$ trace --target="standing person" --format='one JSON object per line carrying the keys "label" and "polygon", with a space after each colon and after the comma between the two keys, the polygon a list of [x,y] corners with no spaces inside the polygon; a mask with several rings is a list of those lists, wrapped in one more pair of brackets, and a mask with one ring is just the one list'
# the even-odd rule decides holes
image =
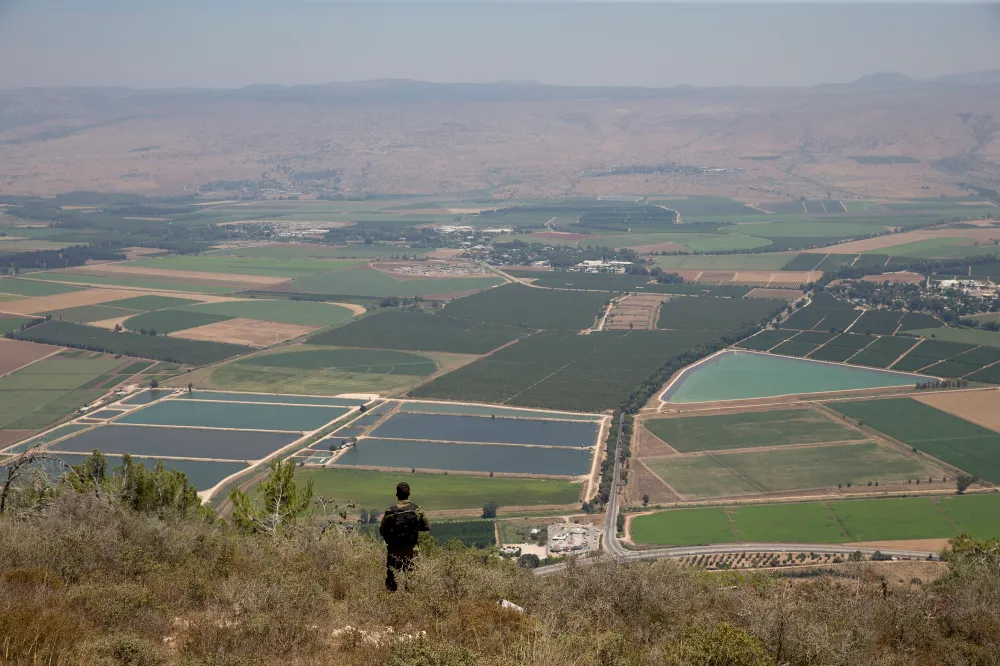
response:
{"label": "standing person", "polygon": [[397,590],[396,574],[401,571],[411,571],[418,553],[416,549],[420,532],[430,532],[429,521],[418,505],[409,501],[410,487],[406,482],[400,482],[396,488],[397,503],[386,509],[378,531],[387,544],[386,577],[385,586],[391,593]]}

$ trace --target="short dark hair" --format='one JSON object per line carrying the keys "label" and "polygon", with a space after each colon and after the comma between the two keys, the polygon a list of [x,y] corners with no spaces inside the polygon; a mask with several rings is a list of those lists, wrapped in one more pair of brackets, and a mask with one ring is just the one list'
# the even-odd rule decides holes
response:
{"label": "short dark hair", "polygon": [[396,487],[396,495],[398,499],[403,500],[408,498],[410,494],[410,486],[405,482],[400,482]]}

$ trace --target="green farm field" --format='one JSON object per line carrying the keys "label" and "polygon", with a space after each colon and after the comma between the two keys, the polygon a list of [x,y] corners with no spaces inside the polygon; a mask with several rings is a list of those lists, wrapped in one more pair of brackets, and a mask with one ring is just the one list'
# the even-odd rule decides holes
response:
{"label": "green farm field", "polygon": [[709,416],[690,416],[650,419],[644,421],[645,427],[653,434],[681,453],[701,451],[831,442],[866,439],[864,435],[812,409],[789,409],[761,412],[750,412]]}
{"label": "green farm field", "polygon": [[500,278],[486,277],[454,278],[433,278],[414,280],[398,280],[380,271],[365,267],[355,268],[311,275],[292,280],[291,283],[274,286],[273,291],[287,291],[293,293],[307,293],[333,296],[371,298],[444,295],[484,289],[503,282]]}
{"label": "green farm field", "polygon": [[802,448],[645,459],[647,466],[682,495],[693,498],[721,497],[737,495],[749,495],[824,488],[850,483],[854,485],[877,481],[881,483],[903,481],[909,478],[941,477],[942,471],[919,460],[873,442],[846,445],[824,445]]}
{"label": "green farm field", "polygon": [[[233,292],[235,288],[210,284],[196,284],[192,282],[174,282],[149,278],[113,277],[54,271],[47,271],[32,274],[31,278],[23,281],[55,287],[69,287],[72,292],[89,285],[146,289],[156,289],[176,292],[198,294],[223,295]],[[75,283],[72,286],[61,283]]]}
{"label": "green farm field", "polygon": [[411,485],[412,499],[427,511],[478,509],[491,500],[502,506],[575,505],[580,501],[580,485],[560,480],[432,474],[390,473],[364,470],[303,468],[296,471],[296,483],[303,484],[312,479],[315,493],[323,497],[355,502],[359,506],[381,512],[395,501],[394,496],[395,485],[404,480]]}
{"label": "green farm field", "polygon": [[592,327],[611,295],[601,292],[561,291],[533,288],[518,284],[509,284],[452,301],[444,309],[443,314],[456,318],[533,329],[562,329],[578,331]]}
{"label": "green farm field", "polygon": [[22,325],[31,321],[31,319],[23,317],[5,317],[0,319],[0,335],[3,335],[18,328]]}
{"label": "green farm field", "polygon": [[743,325],[754,323],[774,315],[779,310],[788,304],[784,301],[773,299],[734,299],[724,300],[708,298],[675,298],[661,305],[657,328],[665,330],[725,330],[740,329]]}
{"label": "green farm field", "polygon": [[351,323],[319,334],[309,339],[308,344],[335,345],[421,351],[436,351],[467,354],[484,354],[529,333],[517,327],[454,318],[441,313],[436,314],[405,312],[390,309],[365,316]]}
{"label": "green farm field", "polygon": [[107,306],[145,312],[151,311],[197,304],[199,300],[153,295],[141,296],[106,303],[103,305]]}
{"label": "green farm field", "polygon": [[284,300],[245,299],[216,303],[206,303],[144,313],[126,320],[124,325],[129,330],[153,329],[159,332],[173,332],[235,318],[242,318],[321,327],[332,326],[349,321],[353,315],[349,309],[328,303]]}
{"label": "green farm field", "polygon": [[994,518],[1000,510],[1000,494],[958,496],[873,499],[669,510],[640,516],[633,519],[630,532],[633,541],[638,544],[683,546],[731,542],[838,543],[947,538],[966,532],[977,538],[992,538],[1000,535],[1000,524]]}
{"label": "green farm field", "polygon": [[827,405],[833,409],[926,454],[992,483],[1000,483],[1000,434],[907,397],[894,399],[834,402]]}
{"label": "green farm field", "polygon": [[167,385],[183,387],[190,381],[200,388],[206,389],[317,395],[334,395],[342,393],[378,393],[384,395],[398,394],[424,381],[435,371],[446,372],[476,360],[474,356],[428,352],[416,354],[385,350],[328,348],[309,345],[281,349],[183,375],[168,381]]}
{"label": "green farm field", "polygon": [[103,395],[103,391],[90,387],[103,382],[103,378],[126,361],[107,357],[82,359],[74,358],[50,357],[31,364],[0,379],[0,428],[21,429],[40,429]]}

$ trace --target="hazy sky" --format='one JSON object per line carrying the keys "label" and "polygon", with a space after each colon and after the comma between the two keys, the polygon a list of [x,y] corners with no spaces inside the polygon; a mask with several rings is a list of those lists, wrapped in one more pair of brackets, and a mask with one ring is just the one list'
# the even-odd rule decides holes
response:
{"label": "hazy sky", "polygon": [[0,0],[0,88],[71,85],[240,87],[256,83],[298,84],[388,78],[450,82],[525,80],[574,85],[801,85],[847,81],[875,72],[898,71],[917,78],[1000,67],[1000,5],[959,3],[823,4],[818,2],[750,3],[504,2],[460,0],[449,3],[313,0]]}

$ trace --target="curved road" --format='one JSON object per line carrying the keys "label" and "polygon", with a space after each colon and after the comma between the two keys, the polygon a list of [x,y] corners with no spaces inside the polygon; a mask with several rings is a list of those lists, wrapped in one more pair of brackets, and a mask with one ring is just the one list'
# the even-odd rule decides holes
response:
{"label": "curved road", "polygon": [[[609,560],[621,563],[676,557],[736,553],[806,552],[847,555],[859,551],[868,556],[879,550],[885,556],[925,559],[930,557],[938,560],[938,555],[931,552],[885,548],[871,548],[846,545],[775,543],[724,544],[686,547],[674,547],[644,550],[628,550],[621,545],[617,537],[617,518],[619,507],[621,471],[621,442],[623,430],[619,424],[615,463],[603,534],[603,546],[605,553],[598,557],[582,558],[576,562],[586,565]],[[566,562],[535,568],[534,573],[540,576],[550,575],[568,568]]]}

